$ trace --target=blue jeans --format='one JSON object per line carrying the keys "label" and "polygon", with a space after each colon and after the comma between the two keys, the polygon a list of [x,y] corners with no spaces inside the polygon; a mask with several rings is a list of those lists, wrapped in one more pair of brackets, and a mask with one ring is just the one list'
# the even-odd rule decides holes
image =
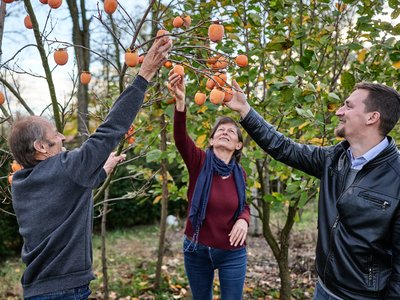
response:
{"label": "blue jeans", "polygon": [[25,300],[84,300],[88,299],[89,295],[91,294],[91,290],[89,289],[89,285],[85,285],[83,286],[66,290],[48,293],[31,297],[25,298]]}
{"label": "blue jeans", "polygon": [[198,243],[196,250],[189,246],[191,241],[185,238],[183,243],[185,271],[187,275],[194,300],[212,300],[212,293],[214,274],[214,270],[218,268],[221,296],[221,300],[241,300],[242,296],[246,272],[247,258],[246,248],[242,247],[236,250],[225,250],[212,248]]}
{"label": "blue jeans", "polygon": [[333,296],[334,295],[329,295],[322,287],[319,282],[317,282],[314,293],[313,300],[334,300],[341,299]]}

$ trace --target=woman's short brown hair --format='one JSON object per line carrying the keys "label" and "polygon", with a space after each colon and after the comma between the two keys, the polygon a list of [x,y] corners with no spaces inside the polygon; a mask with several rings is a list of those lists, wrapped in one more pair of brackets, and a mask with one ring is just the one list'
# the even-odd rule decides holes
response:
{"label": "woman's short brown hair", "polygon": [[[225,116],[221,117],[219,117],[216,121],[211,131],[210,138],[213,138],[219,126],[225,124],[233,124],[236,128],[237,133],[239,142],[243,143],[243,136],[241,131],[237,124],[232,118]],[[237,162],[240,162],[243,147],[238,150],[234,150],[233,156]],[[212,147],[210,144],[209,148],[212,149]]]}

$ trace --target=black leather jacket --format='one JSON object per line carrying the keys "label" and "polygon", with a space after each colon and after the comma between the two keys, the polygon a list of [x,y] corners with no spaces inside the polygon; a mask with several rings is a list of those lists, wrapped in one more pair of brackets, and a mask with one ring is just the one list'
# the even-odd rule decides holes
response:
{"label": "black leather jacket", "polygon": [[321,147],[298,144],[278,132],[252,109],[240,123],[263,150],[277,160],[320,179],[320,189],[318,211],[318,237],[316,253],[316,269],[319,276],[328,289],[342,299],[400,299],[400,212],[399,208],[400,192],[400,156],[393,139],[389,137],[389,146],[376,157],[365,165],[357,174],[353,183],[345,190],[345,180],[350,167],[350,160],[346,152],[349,146],[348,142],[344,141],[332,147]]}

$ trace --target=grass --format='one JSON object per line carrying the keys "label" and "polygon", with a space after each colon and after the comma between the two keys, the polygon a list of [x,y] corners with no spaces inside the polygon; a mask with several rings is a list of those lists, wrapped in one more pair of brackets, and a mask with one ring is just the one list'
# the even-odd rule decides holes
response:
{"label": "grass", "polygon": [[[158,226],[152,226],[140,226],[132,229],[109,232],[107,236],[107,256],[109,291],[111,299],[133,299],[138,296],[142,299],[183,299],[186,293],[188,284],[183,267],[183,259],[172,258],[165,256],[163,263],[163,278],[161,287],[158,292],[152,291],[155,275],[158,241]],[[0,265],[0,299],[22,299],[22,289],[19,281],[25,268],[18,256],[7,260]],[[93,237],[93,270],[97,278],[91,282],[92,298],[103,299],[103,276],[101,262],[101,238],[98,234]],[[174,253],[179,252],[180,241],[167,235],[167,251]]]}
{"label": "grass", "polygon": [[[107,236],[107,258],[110,299],[132,300],[145,299],[190,299],[188,282],[184,272],[182,250],[182,230],[169,229],[166,238],[166,250],[163,262],[162,273],[162,284],[159,291],[154,291],[153,287],[157,255],[158,239],[158,226],[152,225],[150,226],[141,226],[126,230],[120,230],[109,232]],[[279,283],[277,266],[264,239],[249,236],[248,258],[249,262],[245,286],[244,299],[279,299]],[[0,265],[0,299],[14,300],[21,299],[22,292],[20,280],[24,268],[18,256],[7,260]],[[92,299],[103,299],[103,276],[101,264],[101,237],[96,234],[93,239],[93,270],[97,278],[91,282]],[[293,275],[293,299],[312,299],[304,294],[312,294],[314,279],[311,275],[304,276],[304,269]],[[302,241],[302,245],[308,244],[310,247],[310,242],[301,235],[301,230],[295,229],[298,239],[294,242]],[[302,222],[308,219],[307,223],[315,221],[313,216],[305,213],[302,217]],[[219,289],[218,283],[216,279],[214,286],[215,299],[218,299]],[[310,256],[304,255],[307,261],[313,261],[313,249]],[[293,244],[294,251],[301,247]],[[302,256],[305,252],[296,254]]]}

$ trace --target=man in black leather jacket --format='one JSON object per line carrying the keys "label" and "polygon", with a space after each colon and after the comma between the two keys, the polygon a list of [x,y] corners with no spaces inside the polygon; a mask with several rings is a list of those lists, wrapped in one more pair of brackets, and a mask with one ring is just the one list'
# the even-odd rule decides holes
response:
{"label": "man in black leather jacket", "polygon": [[396,124],[400,116],[400,94],[392,88],[380,84],[360,83],[335,114],[340,119],[335,134],[346,139],[335,146],[325,147],[299,144],[279,133],[258,114],[255,110],[251,108],[236,82],[234,86],[238,91],[227,106],[240,113],[242,125],[259,146],[275,159],[320,179],[320,189],[318,211],[318,238],[316,250],[316,268],[319,278],[314,294],[314,299],[400,299],[400,156],[394,140],[387,135]]}

